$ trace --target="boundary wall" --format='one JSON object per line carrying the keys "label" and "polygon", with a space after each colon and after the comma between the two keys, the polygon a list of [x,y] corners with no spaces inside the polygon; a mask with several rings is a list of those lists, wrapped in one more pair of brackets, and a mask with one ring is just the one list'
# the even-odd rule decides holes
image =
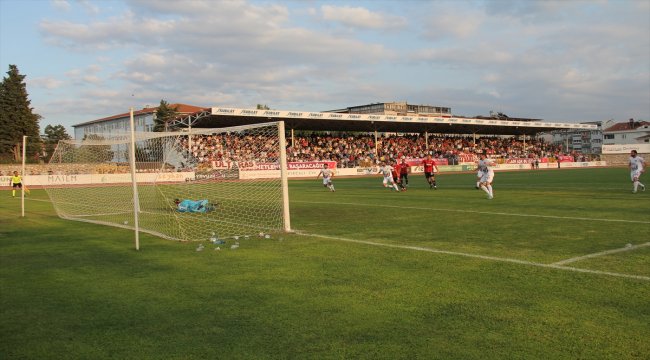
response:
{"label": "boundary wall", "polygon": [[[69,186],[95,184],[93,185],[131,183],[131,174],[52,174],[50,175],[25,175],[22,182],[27,186]],[[152,173],[136,173],[138,183],[173,182],[196,181],[196,174],[192,172],[169,172],[160,174]],[[239,179],[246,180],[280,178],[280,171],[273,169],[265,170],[239,170]],[[345,168],[335,168],[335,176],[372,176],[378,173],[378,166],[371,167]],[[306,178],[315,177],[319,174],[321,167],[311,167],[288,169],[288,178]],[[458,165],[438,165],[439,173],[447,173],[476,171],[476,163],[462,163]],[[576,168],[599,167],[608,166],[606,161],[594,161],[592,162],[561,162],[559,168]],[[532,170],[530,164],[498,164],[492,168],[496,171],[519,170]],[[8,188],[12,177],[4,174],[0,179],[0,187]],[[539,163],[539,169],[558,169],[558,163]],[[423,174],[422,166],[411,166],[411,174]],[[325,164],[330,162],[321,162]]]}

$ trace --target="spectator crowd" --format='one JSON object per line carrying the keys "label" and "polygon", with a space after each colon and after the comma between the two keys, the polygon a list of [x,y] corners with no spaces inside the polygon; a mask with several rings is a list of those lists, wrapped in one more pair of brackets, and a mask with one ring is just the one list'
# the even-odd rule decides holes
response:
{"label": "spectator crowd", "polygon": [[[371,134],[346,134],[334,135],[313,133],[300,135],[287,140],[287,161],[292,162],[321,161],[335,161],[338,168],[370,166],[380,161],[387,161],[405,158],[423,158],[430,154],[434,159],[446,159],[449,164],[455,164],[477,155],[485,153],[489,157],[498,161],[502,159],[554,157],[563,153],[560,145],[549,144],[542,139],[529,139],[524,141],[515,137],[482,137],[475,140],[471,137],[461,136],[429,136],[427,140],[423,135],[406,135],[384,134],[376,138]],[[275,139],[262,135],[253,135],[237,136],[223,134],[219,135],[194,136],[191,143],[191,152],[201,163],[244,161],[271,162],[277,159]],[[577,153],[572,153],[577,161],[584,161],[584,157]],[[188,140],[184,138],[181,142],[183,147],[188,148]]]}
{"label": "spectator crowd", "polygon": [[[545,157],[553,159],[561,155],[573,156],[575,161],[591,161],[590,157],[574,152],[567,154],[562,151],[561,145],[554,145],[543,140],[534,138],[524,141],[516,137],[484,136],[476,139],[466,136],[451,136],[429,135],[428,139],[421,135],[382,134],[376,138],[373,134],[344,134],[304,133],[291,138],[287,136],[286,156],[288,162],[335,161],[338,168],[371,166],[381,161],[389,161],[403,158],[412,159],[423,158],[430,154],[434,159],[445,159],[449,165],[472,161],[481,153],[498,162],[510,159],[538,159]],[[224,133],[208,135],[193,135],[191,141],[186,137],[180,137],[176,145],[180,152],[189,152],[200,167],[211,168],[216,163],[226,164],[251,162],[262,163],[276,163],[278,158],[277,145],[277,137],[259,133]],[[42,164],[30,166],[29,175],[48,174],[121,173],[128,172],[128,164],[101,165],[81,164],[62,164],[55,166]],[[151,168],[139,167],[138,172],[159,171],[159,165]],[[0,176],[20,169],[0,168]]]}

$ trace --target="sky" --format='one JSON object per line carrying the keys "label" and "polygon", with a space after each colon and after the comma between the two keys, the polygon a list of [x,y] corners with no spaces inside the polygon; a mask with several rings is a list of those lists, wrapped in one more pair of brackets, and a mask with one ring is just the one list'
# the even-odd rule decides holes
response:
{"label": "sky", "polygon": [[378,102],[406,101],[415,104],[450,107],[455,116],[489,115],[490,110],[508,115],[571,123],[608,120],[625,121],[630,118],[650,121],[650,0],[531,1],[481,0],[354,1],[138,0],[0,0],[0,67],[5,78],[10,65],[16,65],[25,78],[33,111],[42,116],[41,131],[48,125],[62,125],[73,135],[72,125],[159,104],[161,100],[205,107],[255,108],[258,103],[280,110],[323,111]]}

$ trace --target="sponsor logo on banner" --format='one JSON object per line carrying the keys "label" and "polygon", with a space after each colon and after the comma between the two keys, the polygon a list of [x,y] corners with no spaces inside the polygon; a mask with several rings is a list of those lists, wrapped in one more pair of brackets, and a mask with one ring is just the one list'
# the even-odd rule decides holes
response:
{"label": "sponsor logo on banner", "polygon": [[318,161],[316,162],[288,162],[286,167],[290,170],[307,169],[322,169],[323,165],[327,164],[330,169],[336,169],[336,161]]}
{"label": "sponsor logo on banner", "polygon": [[[328,168],[335,169],[336,167],[336,161],[314,161],[312,162],[287,162],[287,170],[318,170],[322,169],[324,164],[328,164]],[[280,170],[280,166],[279,163],[267,163],[248,162],[239,164],[239,169],[243,171],[262,170]]]}
{"label": "sponsor logo on banner", "polygon": [[374,174],[378,172],[378,168],[374,167],[366,167],[364,168],[356,168],[356,173],[359,175],[369,175]]}
{"label": "sponsor logo on banner", "polygon": [[165,172],[158,174],[157,179],[157,180],[162,181],[180,181],[185,179],[185,178],[184,174],[180,173],[170,173]]}
{"label": "sponsor logo on banner", "polygon": [[631,150],[637,150],[637,152],[641,154],[650,153],[650,144],[623,144],[619,145],[609,144],[603,144],[602,149],[602,154],[629,154]]}
{"label": "sponsor logo on banner", "polygon": [[47,179],[47,183],[54,184],[76,183],[78,181],[77,179],[77,175],[48,175]]}
{"label": "sponsor logo on banner", "polygon": [[511,159],[506,159],[505,162],[507,164],[529,164],[534,161],[534,159],[526,158],[509,158]]}
{"label": "sponsor logo on banner", "polygon": [[475,154],[468,154],[462,153],[464,154],[458,154],[459,161],[463,163],[470,162],[476,162],[479,160],[477,155]]}

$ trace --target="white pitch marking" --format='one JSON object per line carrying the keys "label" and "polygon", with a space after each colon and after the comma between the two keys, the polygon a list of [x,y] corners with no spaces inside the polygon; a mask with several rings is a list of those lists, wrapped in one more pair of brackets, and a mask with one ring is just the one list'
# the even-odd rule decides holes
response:
{"label": "white pitch marking", "polygon": [[459,256],[488,260],[520,264],[524,265],[563,270],[593,274],[606,275],[610,276],[635,279],[639,280],[650,281],[650,276],[635,275],[586,269],[563,266],[555,264],[547,264],[509,258],[505,258],[490,256],[466,253],[434,249],[423,247],[391,244],[379,243],[370,241],[350,239],[346,238],[325,235],[305,233],[297,231],[295,232],[300,235],[327,239],[368,245],[403,249]]}
{"label": "white pitch marking", "polygon": [[563,265],[569,263],[580,261],[586,259],[593,258],[610,254],[634,250],[640,248],[650,246],[650,242],[630,246],[628,247],[619,248],[615,249],[607,250],[601,252],[589,254],[564,260],[550,264],[553,265]]}
{"label": "white pitch marking", "polygon": [[[520,217],[533,217],[557,219],[572,220],[597,221],[608,222],[638,223],[643,224],[650,224],[650,221],[619,219],[607,219],[578,217],[570,217],[549,215],[529,214],[514,213],[492,212],[469,210],[455,209],[433,208],[423,207],[403,206],[379,204],[342,203],[337,201],[337,205],[366,206],[404,209],[423,210],[440,211],[466,213],[472,213],[490,215],[519,216]],[[312,204],[332,204],[329,202],[317,202],[295,200],[291,202],[296,202]]]}

